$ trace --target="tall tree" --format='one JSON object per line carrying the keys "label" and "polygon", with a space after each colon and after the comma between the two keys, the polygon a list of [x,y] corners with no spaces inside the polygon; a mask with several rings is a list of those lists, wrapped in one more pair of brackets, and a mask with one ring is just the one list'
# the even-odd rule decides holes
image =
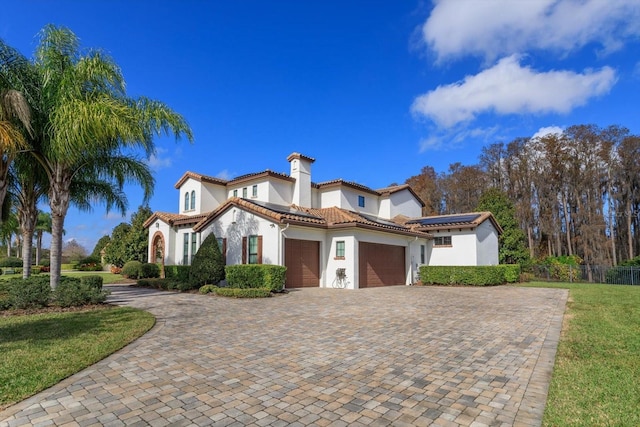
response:
{"label": "tall tree", "polygon": [[126,261],[130,261],[135,260],[144,263],[148,262],[149,235],[148,230],[144,227],[144,223],[153,213],[147,204],[146,206],[140,206],[136,212],[131,217],[131,228],[126,238]]}
{"label": "tall tree", "polygon": [[60,279],[62,231],[74,188],[81,193],[79,207],[90,208],[92,199],[98,198],[105,203],[107,210],[117,208],[124,214],[127,202],[123,189],[125,183],[137,183],[143,187],[145,201],[151,196],[154,181],[148,166],[139,158],[129,153],[142,149],[148,156],[154,152],[153,136],[173,133],[177,137],[184,135],[191,141],[191,132],[185,120],[162,103],[145,98],[132,99],[126,96],[124,80],[116,63],[101,52],[92,50],[85,54],[80,52],[78,39],[70,30],[49,25],[41,31],[34,64],[40,79],[35,86],[39,89],[31,94],[35,119],[34,155],[50,180],[48,197],[52,218],[51,265],[51,287],[55,289]]}
{"label": "tall tree", "polygon": [[99,260],[102,256],[102,252],[106,247],[110,243],[111,239],[109,235],[105,235],[99,239],[94,248],[91,254],[92,257],[99,258]]}
{"label": "tall tree", "polygon": [[105,248],[105,261],[108,263],[121,268],[130,259],[127,259],[127,247],[126,249],[128,235],[131,230],[131,225],[124,221],[113,229],[109,244]]}
{"label": "tall tree", "polygon": [[405,183],[410,185],[412,188],[425,204],[425,206],[422,210],[422,215],[427,216],[440,214],[442,210],[442,192],[438,185],[438,177],[433,166],[426,166],[421,169],[420,174],[411,177],[406,180]]}

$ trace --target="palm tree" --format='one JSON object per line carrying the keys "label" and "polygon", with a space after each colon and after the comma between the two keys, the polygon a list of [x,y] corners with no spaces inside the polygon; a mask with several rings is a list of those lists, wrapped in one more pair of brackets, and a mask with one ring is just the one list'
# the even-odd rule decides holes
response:
{"label": "palm tree", "polygon": [[[41,77],[37,107],[32,107],[38,116],[33,154],[48,176],[49,182],[48,196],[52,219],[51,264],[51,286],[55,290],[60,278],[62,231],[74,188],[81,194],[79,205],[88,208],[95,199],[104,201],[108,210],[114,207],[125,213],[127,199],[122,189],[126,183],[137,183],[143,187],[145,204],[152,194],[154,181],[151,171],[143,160],[131,154],[134,150],[141,149],[149,156],[155,149],[152,137],[163,134],[185,135],[191,142],[192,133],[184,118],[160,102],[144,98],[133,99],[126,96],[123,77],[117,65],[112,59],[97,51],[90,51],[84,55],[80,53],[78,39],[69,29],[48,25],[40,32],[40,41],[36,51],[35,65]],[[79,190],[80,183],[85,186],[83,191]]]}
{"label": "palm tree", "polygon": [[35,264],[40,265],[42,250],[42,245],[43,235],[45,232],[50,234],[52,230],[52,225],[51,214],[47,212],[40,211],[37,218],[35,230],[36,242],[36,249]]}
{"label": "palm tree", "polygon": [[14,49],[0,40],[0,212],[1,210],[9,187],[8,176],[10,167],[17,153],[29,147],[22,131],[32,134],[31,119],[31,110],[27,99],[21,91],[16,90],[16,86],[21,86],[20,82],[21,76],[25,75],[29,65],[28,61]]}

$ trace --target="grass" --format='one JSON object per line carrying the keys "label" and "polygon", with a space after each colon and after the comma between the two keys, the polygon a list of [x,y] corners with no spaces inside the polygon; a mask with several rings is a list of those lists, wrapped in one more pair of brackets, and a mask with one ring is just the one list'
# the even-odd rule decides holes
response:
{"label": "grass", "polygon": [[588,426],[601,425],[640,426],[640,286],[635,286],[531,282],[522,286],[565,288],[571,290],[561,339],[559,344],[543,422],[544,426]]}
{"label": "grass", "polygon": [[0,409],[10,405],[47,388],[67,377],[93,364],[138,338],[154,325],[155,319],[151,314],[133,308],[108,308],[77,312],[51,313],[17,316],[0,317]]}

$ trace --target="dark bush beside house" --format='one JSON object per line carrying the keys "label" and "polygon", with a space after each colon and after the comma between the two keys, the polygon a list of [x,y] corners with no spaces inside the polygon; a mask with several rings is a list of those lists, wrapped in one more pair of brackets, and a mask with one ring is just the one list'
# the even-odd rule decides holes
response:
{"label": "dark bush beside house", "polygon": [[96,304],[103,303],[106,299],[108,293],[95,287],[95,282],[89,283],[83,283],[79,278],[65,277],[63,276],[59,284],[54,293],[54,299],[57,305],[61,307],[83,306],[89,304]]}
{"label": "dark bush beside house", "polygon": [[141,287],[146,287],[163,290],[173,290],[178,289],[178,285],[181,283],[174,279],[160,278],[147,278],[143,279],[139,279],[136,284]]}
{"label": "dark bush beside house", "polygon": [[520,281],[521,269],[520,264],[501,264],[497,266],[497,267],[503,270],[504,282],[509,283],[516,283]]}
{"label": "dark bush beside house", "polygon": [[467,285],[482,286],[499,285],[505,283],[504,270],[498,266],[422,266],[420,269],[420,279],[423,284],[436,285]]}
{"label": "dark bush beside house", "polygon": [[121,272],[122,276],[132,279],[137,279],[141,277],[142,262],[137,261],[129,261],[124,264]]}
{"label": "dark bush beside house", "polygon": [[171,265],[164,267],[165,271],[165,278],[174,279],[180,282],[189,282],[189,276],[190,266],[186,265]]}
{"label": "dark bush beside house", "polygon": [[160,275],[160,268],[157,264],[149,263],[143,263],[141,266],[141,273],[140,278],[158,278]]}
{"label": "dark bush beside house", "polygon": [[214,233],[210,233],[205,239],[196,253],[193,259],[189,273],[189,281],[194,289],[206,284],[217,284],[225,278],[225,269],[224,260]]}
{"label": "dark bush beside house", "polygon": [[277,265],[259,264],[243,264],[239,265],[231,265],[225,267],[226,277],[229,288],[266,288],[273,292],[277,292],[282,290],[284,286],[286,275],[286,267]]}

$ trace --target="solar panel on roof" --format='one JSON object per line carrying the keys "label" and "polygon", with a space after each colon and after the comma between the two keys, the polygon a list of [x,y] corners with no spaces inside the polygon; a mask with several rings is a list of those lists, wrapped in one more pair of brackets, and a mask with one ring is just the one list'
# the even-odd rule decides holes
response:
{"label": "solar panel on roof", "polygon": [[305,212],[294,209],[289,206],[284,206],[266,202],[251,200],[247,200],[254,204],[258,205],[275,212],[283,214],[290,214],[309,218],[318,219],[323,219]]}
{"label": "solar panel on roof", "polygon": [[455,223],[468,223],[473,221],[477,219],[481,214],[467,214],[465,215],[457,215],[441,217],[434,217],[422,218],[411,221],[407,223],[414,224],[419,224],[424,226],[428,226],[443,225]]}
{"label": "solar panel on roof", "polygon": [[358,214],[370,221],[378,223],[384,225],[388,226],[397,227],[395,228],[402,227],[400,225],[391,221],[384,220],[374,216],[360,213]]}

